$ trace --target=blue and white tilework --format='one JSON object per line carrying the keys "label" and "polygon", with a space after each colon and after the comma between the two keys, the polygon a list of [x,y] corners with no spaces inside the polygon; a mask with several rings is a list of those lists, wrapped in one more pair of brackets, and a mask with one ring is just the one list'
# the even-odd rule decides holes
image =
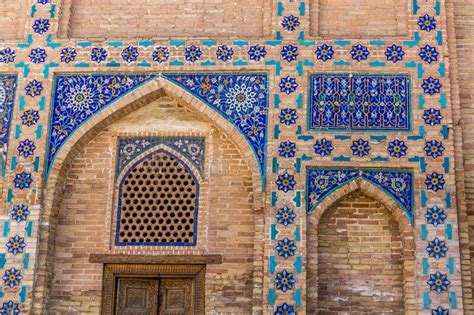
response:
{"label": "blue and white tilework", "polygon": [[414,210],[414,192],[413,173],[410,171],[374,169],[333,169],[309,167],[307,170],[307,211],[310,212],[326,197],[332,192],[338,188],[358,178],[361,178],[370,182],[381,188],[399,203],[404,210],[411,222],[413,222]]}
{"label": "blue and white tilework", "polygon": [[120,174],[130,162],[143,153],[161,144],[167,146],[183,155],[201,174],[203,176],[204,169],[205,147],[205,139],[197,137],[171,137],[167,138],[161,137],[160,138],[154,137],[135,137],[131,138],[118,138],[117,161],[116,175]]}
{"label": "blue and white tilework", "polygon": [[321,73],[310,76],[310,82],[309,129],[365,131],[363,130],[409,130],[411,126],[410,78],[406,75],[370,75],[348,74],[334,74]]}

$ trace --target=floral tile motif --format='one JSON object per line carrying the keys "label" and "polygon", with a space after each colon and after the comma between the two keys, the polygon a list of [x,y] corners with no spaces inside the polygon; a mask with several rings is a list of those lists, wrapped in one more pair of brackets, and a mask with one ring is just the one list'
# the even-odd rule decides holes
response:
{"label": "floral tile motif", "polygon": [[319,129],[352,130],[356,131],[365,130],[409,130],[411,126],[410,95],[411,84],[408,75],[383,75],[319,73],[310,77],[310,89],[309,119],[310,129]]}
{"label": "floral tile motif", "polygon": [[61,75],[55,78],[53,105],[50,122],[50,133],[48,141],[48,149],[46,163],[46,174],[48,174],[52,164],[57,154],[67,139],[85,122],[114,101],[157,76],[154,74],[137,74],[133,75],[111,74],[92,74],[74,75]]}
{"label": "floral tile motif", "polygon": [[444,224],[445,218],[446,220],[447,216],[444,210],[435,205],[435,206],[432,207],[427,209],[427,211],[425,215],[426,220],[428,224],[432,224],[435,228],[436,227],[441,224]]}
{"label": "floral tile motif", "polygon": [[390,156],[398,158],[405,156],[408,148],[404,141],[403,141],[396,139],[393,141],[389,142],[388,147],[388,151]]}
{"label": "floral tile motif", "polygon": [[413,187],[413,172],[402,170],[360,169],[335,169],[307,167],[307,211],[310,212],[326,197],[337,188],[350,182],[358,178],[362,178],[374,184],[386,192],[400,204],[411,221],[413,221],[413,210],[414,206]]}
{"label": "floral tile motif", "polygon": [[142,137],[140,138],[137,137],[133,138],[121,138],[118,140],[117,163],[116,175],[121,173],[129,162],[142,153],[161,144],[163,144],[177,151],[187,158],[200,172],[203,176],[203,169],[205,154],[205,138],[183,137],[157,138],[158,137]]}
{"label": "floral tile motif", "polygon": [[25,189],[30,188],[33,181],[31,173],[28,173],[23,171],[23,172],[16,174],[14,180],[14,187],[22,190]]}
{"label": "floral tile motif", "polygon": [[5,274],[2,278],[4,282],[4,285],[10,287],[8,288],[13,288],[19,285],[21,280],[23,279],[23,277],[20,269],[16,269],[15,267],[11,267],[10,269],[5,270]]}
{"label": "floral tile motif", "polygon": [[14,109],[14,105],[15,95],[17,84],[17,76],[13,75],[0,75],[0,140],[0,147],[4,147],[4,150],[8,144],[9,137],[11,125],[12,115]]}
{"label": "floral tile motif", "polygon": [[313,147],[315,153],[323,157],[329,155],[330,155],[334,148],[332,144],[332,141],[325,138],[324,138],[320,140],[316,140],[316,141]]}
{"label": "floral tile motif", "polygon": [[441,240],[437,237],[434,240],[429,242],[427,247],[426,248],[427,253],[428,251],[429,256],[434,258],[438,260],[441,258],[446,256],[446,252],[448,251],[448,247],[446,246],[446,242]]}
{"label": "floral tile motif", "polygon": [[298,116],[295,109],[285,108],[286,109],[282,109],[279,116],[280,120],[280,123],[284,124],[288,126],[295,124],[297,119],[298,119]]}
{"label": "floral tile motif", "polygon": [[428,16],[430,15],[425,14],[424,16],[420,16],[419,19],[418,23],[417,23],[421,30],[429,32],[435,29],[436,29],[437,23],[434,17]]}
{"label": "floral tile motif", "polygon": [[288,303],[284,303],[281,305],[277,306],[277,308],[274,314],[275,315],[295,315],[297,314],[294,308],[295,307],[287,304]]}
{"label": "floral tile motif", "polygon": [[278,243],[275,249],[278,253],[278,255],[286,259],[292,256],[294,256],[294,254],[297,249],[295,242],[286,237],[283,239],[278,241]]}
{"label": "floral tile motif", "polygon": [[282,173],[284,174],[279,175],[277,179],[276,184],[279,190],[284,191],[282,192],[287,193],[290,191],[294,190],[296,183],[294,176],[287,173]]}
{"label": "floral tile motif", "polygon": [[437,292],[439,294],[447,290],[448,290],[448,288],[451,283],[448,279],[447,274],[443,274],[438,271],[434,274],[430,274],[429,281],[428,279],[427,283],[430,287],[430,290]]}
{"label": "floral tile motif", "polygon": [[13,237],[9,238],[9,240],[6,245],[8,252],[14,254],[12,255],[16,255],[20,253],[23,253],[25,246],[26,248],[26,243],[24,238],[19,236],[20,235],[16,235]]}
{"label": "floral tile motif", "polygon": [[296,216],[295,210],[287,206],[284,206],[284,207],[277,209],[275,216],[276,220],[277,220],[278,224],[281,224],[286,227],[287,226],[294,223]]}
{"label": "floral tile motif", "polygon": [[27,220],[28,216],[30,213],[29,209],[26,205],[19,203],[21,204],[18,204],[14,205],[10,212],[12,219],[18,223],[22,222]]}
{"label": "floral tile motif", "polygon": [[267,134],[268,101],[269,97],[268,86],[268,78],[266,74],[250,73],[209,74],[203,73],[175,74],[174,73],[163,74],[163,77],[182,87],[215,110],[238,129],[243,135],[252,148],[257,159],[264,182],[266,153],[265,145]]}
{"label": "floral tile motif", "polygon": [[288,270],[283,270],[282,272],[278,273],[277,274],[274,280],[275,285],[277,289],[282,291],[285,292],[293,289],[296,282],[296,280],[293,274],[293,273],[286,271]]}
{"label": "floral tile motif", "polygon": [[293,15],[289,15],[284,17],[282,22],[281,23],[282,28],[288,31],[293,31],[295,30],[299,27],[300,23],[299,18]]}
{"label": "floral tile motif", "polygon": [[447,309],[442,308],[444,307],[438,306],[438,308],[432,310],[431,313],[433,315],[449,315],[449,310]]}
{"label": "floral tile motif", "polygon": [[432,126],[436,126],[434,125],[440,124],[443,117],[441,114],[440,110],[434,109],[435,108],[431,108],[424,111],[423,118],[426,124]]}
{"label": "floral tile motif", "polygon": [[7,301],[9,302],[3,302],[2,304],[2,308],[0,309],[0,313],[3,315],[3,314],[8,315],[15,315],[20,314],[20,312],[19,303],[16,303],[11,300]]}

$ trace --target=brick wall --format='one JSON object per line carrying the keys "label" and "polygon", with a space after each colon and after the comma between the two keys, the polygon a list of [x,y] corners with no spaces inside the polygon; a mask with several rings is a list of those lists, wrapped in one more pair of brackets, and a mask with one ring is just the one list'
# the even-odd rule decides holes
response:
{"label": "brick wall", "polygon": [[406,0],[401,1],[397,0],[357,0],[353,1],[339,0],[312,0],[310,3],[310,31],[312,36],[356,38],[399,36],[406,36],[408,33],[408,22],[409,18],[407,14],[408,4]]}
{"label": "brick wall", "polygon": [[0,40],[5,40],[22,39],[25,30],[26,14],[27,1],[20,1],[0,0],[0,29],[2,30],[0,33]]}
{"label": "brick wall", "polygon": [[474,58],[474,5],[472,1],[462,0],[456,0],[454,3],[454,19],[457,49],[458,72],[459,91],[461,110],[461,124],[463,139],[463,164],[466,195],[467,212],[469,228],[471,261],[472,274],[474,271],[474,245],[474,206],[474,130],[472,127],[474,124],[474,66],[473,62]]}
{"label": "brick wall", "polygon": [[[261,37],[268,34],[269,26],[266,22],[271,15],[271,1],[254,0],[250,6],[246,0],[232,1],[200,0],[196,1],[184,0],[171,1],[165,0],[154,1],[144,0],[133,1],[125,0],[74,0],[65,0],[62,5],[60,27],[59,32],[62,37],[68,36],[75,38],[85,37],[92,38],[109,38],[180,37],[195,36],[200,37],[213,36],[211,37],[234,36]],[[108,16],[104,20],[102,16]]]}
{"label": "brick wall", "polygon": [[[220,133],[212,131],[209,124],[196,119],[196,115],[168,99],[151,104],[113,124],[83,148],[73,161],[65,177],[64,193],[56,199],[63,200],[57,205],[58,209],[55,248],[48,261],[53,263],[50,300],[46,308],[49,313],[97,314],[100,306],[102,279],[102,265],[88,263],[90,253],[120,252],[148,254],[223,254],[223,263],[218,265],[209,265],[206,272],[206,308],[223,313],[250,314],[252,306],[255,222],[250,195],[252,185],[250,173],[240,154],[230,140]],[[141,248],[122,248],[113,246],[110,221],[115,219],[112,178],[117,132],[141,133],[145,130],[149,132],[164,132],[168,134],[171,130],[184,132],[189,131],[191,127],[194,132],[211,132],[208,149],[207,163],[217,163],[223,167],[213,169],[201,185],[198,230],[198,245],[194,248],[151,247]]]}
{"label": "brick wall", "polygon": [[318,227],[311,223],[308,227],[308,292],[308,314],[322,313],[327,314],[355,313],[360,314],[379,314],[387,312],[394,314],[402,314],[404,309],[403,302],[403,272],[402,243],[400,238],[398,225],[383,206],[379,203],[359,192],[354,192],[343,199],[324,213],[320,219]]}

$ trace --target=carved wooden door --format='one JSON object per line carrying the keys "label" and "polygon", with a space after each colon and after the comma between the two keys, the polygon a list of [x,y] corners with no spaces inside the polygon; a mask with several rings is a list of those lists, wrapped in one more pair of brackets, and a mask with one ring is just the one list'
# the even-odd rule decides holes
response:
{"label": "carved wooden door", "polygon": [[116,314],[123,315],[158,315],[158,303],[159,281],[158,279],[148,279],[126,278],[119,278],[117,282]]}
{"label": "carved wooden door", "polygon": [[193,298],[193,279],[179,278],[165,278],[160,280],[160,284],[159,315],[183,315],[194,314],[193,305],[194,305]]}
{"label": "carved wooden door", "polygon": [[157,278],[153,279],[149,278],[130,278],[126,277],[117,279],[115,314],[120,315],[190,315],[195,313],[194,308],[194,278]]}

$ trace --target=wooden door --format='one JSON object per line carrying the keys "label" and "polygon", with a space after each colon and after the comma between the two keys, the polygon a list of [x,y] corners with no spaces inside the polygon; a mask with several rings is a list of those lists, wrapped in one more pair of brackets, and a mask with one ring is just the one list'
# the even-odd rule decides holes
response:
{"label": "wooden door", "polygon": [[126,278],[117,278],[117,285],[116,314],[125,315],[158,315],[158,303],[159,281],[158,279],[148,279]]}
{"label": "wooden door", "polygon": [[115,314],[120,315],[190,315],[195,314],[194,309],[194,278],[159,278],[153,279],[147,278],[133,278],[125,277],[123,278],[118,278],[116,284],[116,301]]}
{"label": "wooden door", "polygon": [[194,314],[193,305],[194,305],[193,298],[193,279],[179,278],[165,278],[160,280],[160,284],[159,315],[183,315]]}

